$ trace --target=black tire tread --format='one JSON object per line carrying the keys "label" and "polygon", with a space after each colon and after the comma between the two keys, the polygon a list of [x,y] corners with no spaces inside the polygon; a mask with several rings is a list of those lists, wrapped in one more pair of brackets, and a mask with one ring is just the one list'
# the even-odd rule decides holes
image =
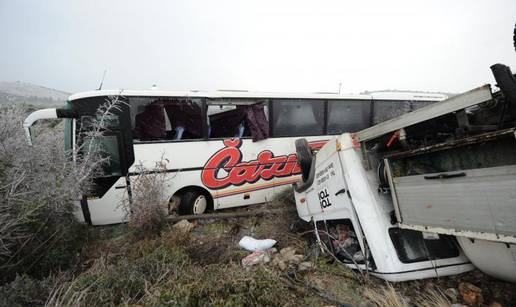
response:
{"label": "black tire tread", "polygon": [[186,191],[180,195],[180,202],[178,210],[179,215],[189,215],[194,214],[193,211],[193,203],[196,198],[202,194],[198,192],[193,190],[189,190],[191,191]]}
{"label": "black tire tread", "polygon": [[304,181],[309,177],[313,156],[312,151],[309,146],[308,142],[306,139],[302,138],[303,139],[297,139],[295,142],[296,151],[298,162],[301,168],[303,181]]}

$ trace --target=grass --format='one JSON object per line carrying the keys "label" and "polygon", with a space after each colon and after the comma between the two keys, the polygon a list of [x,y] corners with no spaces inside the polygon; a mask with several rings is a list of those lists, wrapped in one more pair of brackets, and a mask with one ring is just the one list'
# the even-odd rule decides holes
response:
{"label": "grass", "polygon": [[[80,256],[81,261],[77,267],[57,275],[37,280],[24,275],[18,277],[15,281],[0,287],[0,306],[161,306],[165,305],[182,306],[332,306],[339,305],[391,307],[406,306],[450,306],[449,302],[438,287],[425,287],[422,281],[392,285],[371,277],[364,279],[358,274],[320,254],[316,245],[310,245],[304,238],[295,234],[298,221],[296,213],[292,212],[281,216],[248,217],[229,220],[217,220],[199,223],[190,233],[177,232],[172,226],[166,226],[158,236],[144,238],[132,235],[127,225],[89,228],[89,241]],[[252,235],[259,238],[275,238],[280,248],[292,246],[317,266],[313,270],[301,271],[294,266],[282,271],[271,265],[260,265],[244,269],[240,260],[250,253],[238,248],[238,240],[245,235]],[[408,284],[417,289],[413,294],[405,289]]]}

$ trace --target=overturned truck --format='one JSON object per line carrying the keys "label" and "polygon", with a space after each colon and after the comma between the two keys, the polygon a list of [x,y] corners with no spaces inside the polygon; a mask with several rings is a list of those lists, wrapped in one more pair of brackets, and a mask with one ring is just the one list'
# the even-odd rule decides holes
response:
{"label": "overturned truck", "polygon": [[491,67],[500,90],[494,92],[486,85],[392,119],[353,134],[345,133],[327,143],[317,154],[313,154],[303,139],[296,141],[298,158],[302,171],[302,181],[294,184],[297,210],[302,219],[313,222],[320,244],[352,268],[369,271],[374,275],[390,281],[398,281],[434,277],[461,273],[472,269],[474,265],[486,273],[501,279],[516,282],[516,81],[508,66],[497,64]]}

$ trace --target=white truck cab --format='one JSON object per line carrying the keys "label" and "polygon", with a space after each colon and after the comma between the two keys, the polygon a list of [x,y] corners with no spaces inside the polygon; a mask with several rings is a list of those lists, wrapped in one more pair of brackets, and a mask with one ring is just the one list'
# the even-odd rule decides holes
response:
{"label": "white truck cab", "polygon": [[309,174],[305,174],[302,182],[294,185],[297,211],[301,219],[313,222],[321,244],[323,244],[352,269],[368,270],[374,276],[393,282],[458,274],[473,269],[472,265],[462,252],[453,236],[429,234],[418,231],[399,228],[392,216],[393,208],[391,197],[378,190],[378,182],[375,170],[366,171],[362,165],[361,150],[353,141],[351,134],[345,133],[329,141],[313,158]]}

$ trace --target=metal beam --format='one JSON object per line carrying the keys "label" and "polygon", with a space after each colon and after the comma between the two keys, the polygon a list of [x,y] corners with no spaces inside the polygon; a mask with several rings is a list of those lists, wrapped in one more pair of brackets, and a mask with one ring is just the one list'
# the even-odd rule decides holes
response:
{"label": "metal beam", "polygon": [[440,116],[475,105],[491,100],[492,100],[491,86],[487,84],[464,93],[416,110],[378,124],[369,128],[365,129],[354,134],[354,138],[360,142],[370,140],[390,132],[412,125]]}

